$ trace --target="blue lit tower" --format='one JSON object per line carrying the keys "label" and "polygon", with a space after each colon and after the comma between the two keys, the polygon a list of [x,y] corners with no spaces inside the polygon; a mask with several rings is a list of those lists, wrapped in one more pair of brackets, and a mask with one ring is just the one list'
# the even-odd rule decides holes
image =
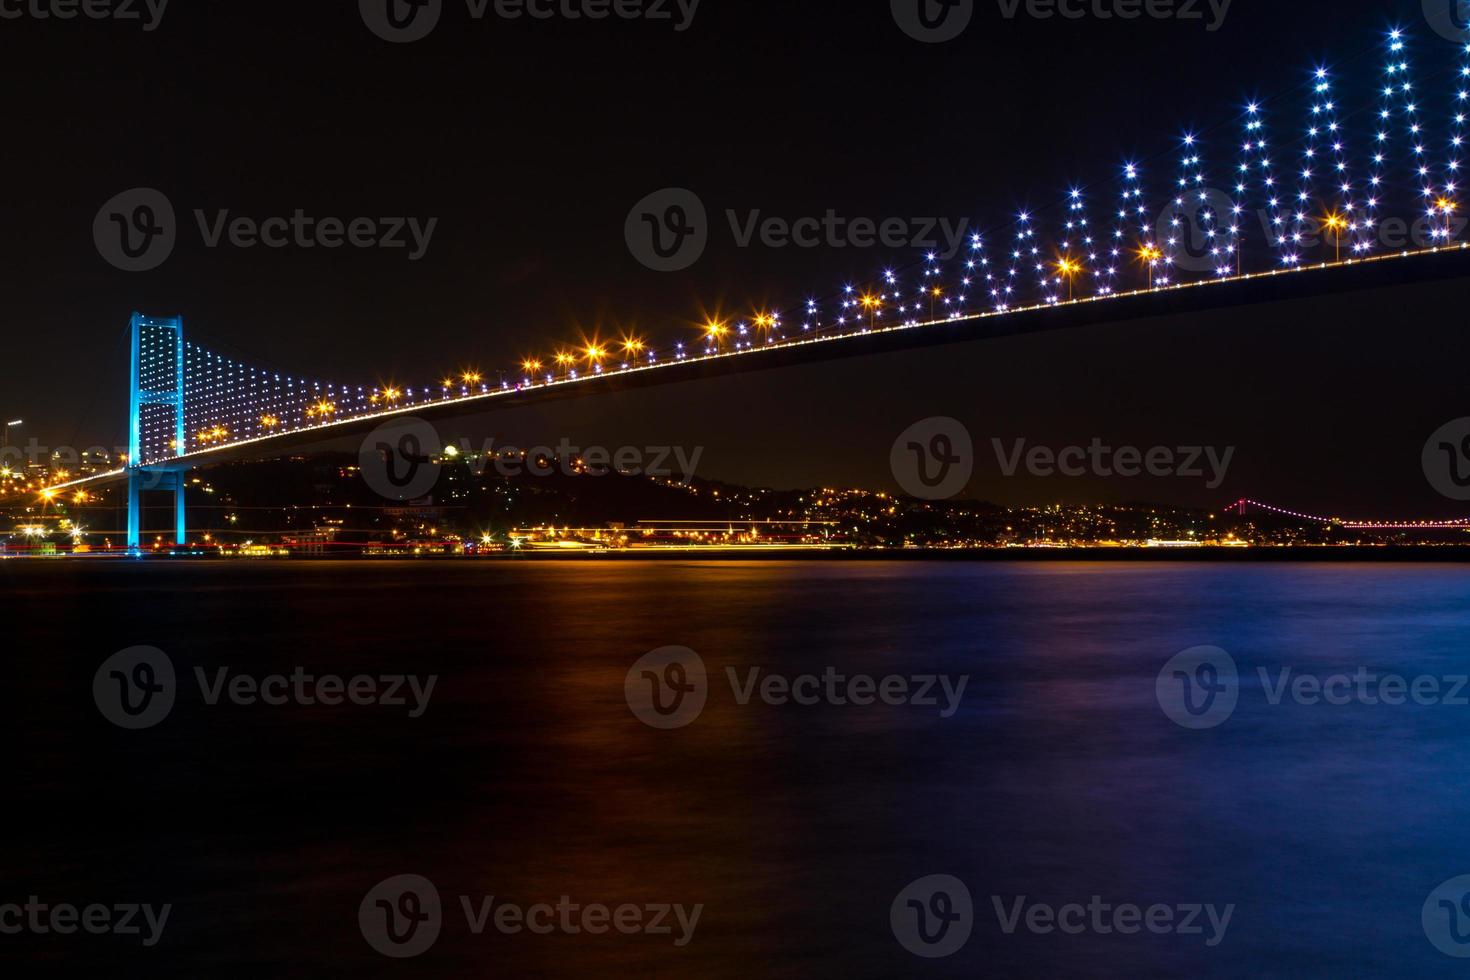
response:
{"label": "blue lit tower", "polygon": [[169,462],[185,454],[186,442],[184,410],[185,390],[183,318],[150,318],[134,312],[131,319],[131,367],[128,471],[128,548],[135,550],[141,546],[141,497],[144,490],[159,489],[175,491],[176,544],[186,544],[185,465]]}

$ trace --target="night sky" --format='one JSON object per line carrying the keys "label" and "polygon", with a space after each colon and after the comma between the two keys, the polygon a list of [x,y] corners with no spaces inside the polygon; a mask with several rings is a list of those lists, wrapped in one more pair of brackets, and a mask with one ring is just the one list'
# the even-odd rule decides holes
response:
{"label": "night sky", "polygon": [[[978,3],[970,28],[949,44],[920,44],[898,29],[887,2],[702,2],[686,31],[670,20],[471,19],[462,0],[448,0],[436,30],[418,43],[389,44],[367,30],[355,3],[172,2],[153,32],[134,21],[0,19],[7,185],[0,277],[7,312],[0,414],[27,419],[24,435],[55,445],[119,444],[124,434],[128,313],[182,314],[194,342],[297,374],[355,383],[424,383],[469,365],[489,372],[587,335],[694,340],[703,315],[790,310],[920,257],[916,250],[738,247],[725,215],[967,218],[1000,243],[1016,210],[1053,205],[1072,183],[1097,184],[1091,208],[1108,230],[1124,159],[1173,180],[1179,135],[1232,120],[1247,101],[1300,87],[1315,65],[1334,65],[1353,110],[1370,103],[1386,28],[1407,27],[1419,63],[1452,64],[1453,48],[1426,25],[1421,4],[1235,0],[1218,31],[1203,20],[1007,19],[996,1]],[[1178,316],[1162,316],[686,383],[445,424],[446,434],[509,440],[704,447],[699,475],[755,485],[894,487],[888,452],[897,434],[926,415],[964,420],[980,453],[969,495],[1009,504],[1145,500],[1213,507],[1244,496],[1348,516],[1457,516],[1462,507],[1432,490],[1419,463],[1424,442],[1441,424],[1470,413],[1462,376],[1467,354],[1462,279]],[[1120,445],[1236,447],[1228,480],[1216,489],[1199,480],[1002,477],[991,438],[1062,447],[1101,438]],[[424,257],[410,262],[407,249],[205,248],[193,210],[238,215],[438,219]],[[624,244],[624,220],[639,198],[670,185],[695,190],[711,214],[710,246],[695,267],[667,275],[644,268]],[[107,199],[136,186],[160,189],[179,213],[179,245],[159,269],[127,274],[104,262],[93,240],[93,219]],[[1441,74],[1425,103],[1440,127],[1454,95]],[[1232,165],[1239,149],[1238,123],[1213,143]],[[1300,99],[1276,119],[1283,129],[1305,124]]]}

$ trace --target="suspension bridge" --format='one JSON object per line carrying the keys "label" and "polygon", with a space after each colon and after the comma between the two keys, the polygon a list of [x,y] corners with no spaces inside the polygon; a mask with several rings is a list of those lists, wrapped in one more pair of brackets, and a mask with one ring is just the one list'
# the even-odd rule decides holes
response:
{"label": "suspension bridge", "polygon": [[[913,346],[973,340],[1014,333],[1470,274],[1470,249],[1459,199],[1470,99],[1470,45],[1449,45],[1438,39],[1414,41],[1398,30],[1339,68],[1314,67],[1304,83],[1274,98],[1253,101],[1213,128],[1187,133],[1166,153],[1109,168],[1113,176],[1070,188],[1052,208],[1022,213],[971,239],[962,258],[931,255],[783,311],[755,313],[743,320],[710,318],[699,339],[660,346],[634,336],[606,343],[595,338],[525,359],[516,370],[491,376],[470,370],[428,385],[346,384],[290,374],[232,358],[187,339],[182,317],[131,316],[128,455],[124,467],[47,487],[50,495],[110,482],[128,482],[128,547],[141,546],[143,493],[157,489],[175,494],[175,542],[186,545],[185,473],[210,463],[275,454],[411,416],[471,413],[514,404]],[[1345,524],[1360,529],[1431,526],[1408,524]]]}
{"label": "suspension bridge", "polygon": [[1375,521],[1353,520],[1307,513],[1280,507],[1246,498],[1238,501],[1227,508],[1246,518],[1253,511],[1351,531],[1413,531],[1470,530],[1470,517],[1445,520],[1399,520]]}

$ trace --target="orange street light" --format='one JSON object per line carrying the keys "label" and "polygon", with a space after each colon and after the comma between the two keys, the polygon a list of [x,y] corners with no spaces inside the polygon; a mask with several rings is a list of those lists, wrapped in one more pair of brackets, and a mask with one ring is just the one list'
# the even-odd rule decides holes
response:
{"label": "orange street light", "polygon": [[1340,263],[1341,257],[1342,232],[1347,226],[1347,220],[1338,213],[1334,212],[1324,218],[1324,226],[1335,232],[1336,254],[1336,261]]}
{"label": "orange street light", "polygon": [[1145,262],[1149,269],[1149,288],[1154,289],[1154,269],[1157,263],[1162,257],[1162,251],[1153,244],[1146,244],[1138,251],[1140,261]]}
{"label": "orange street light", "polygon": [[1080,263],[1075,262],[1068,258],[1063,258],[1058,262],[1057,267],[1059,274],[1067,281],[1069,289],[1069,302],[1074,298],[1073,287],[1073,278],[1081,271],[1081,267]]}

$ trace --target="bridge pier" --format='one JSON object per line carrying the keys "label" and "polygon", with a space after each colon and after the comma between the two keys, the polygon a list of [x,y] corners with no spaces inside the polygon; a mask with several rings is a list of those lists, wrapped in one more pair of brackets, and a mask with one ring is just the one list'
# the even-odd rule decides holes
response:
{"label": "bridge pier", "polygon": [[175,544],[179,546],[187,545],[187,525],[185,481],[186,471],[176,471],[174,492],[175,496]]}
{"label": "bridge pier", "polygon": [[137,553],[141,545],[141,509],[142,479],[141,474],[131,470],[128,477],[128,507],[127,530],[127,546],[131,553]]}
{"label": "bridge pier", "polygon": [[127,548],[136,555],[142,549],[142,494],[154,490],[172,491],[174,495],[174,544],[178,546],[187,545],[187,509],[186,504],[187,468],[151,468],[139,467],[130,470],[128,480],[128,507]]}

